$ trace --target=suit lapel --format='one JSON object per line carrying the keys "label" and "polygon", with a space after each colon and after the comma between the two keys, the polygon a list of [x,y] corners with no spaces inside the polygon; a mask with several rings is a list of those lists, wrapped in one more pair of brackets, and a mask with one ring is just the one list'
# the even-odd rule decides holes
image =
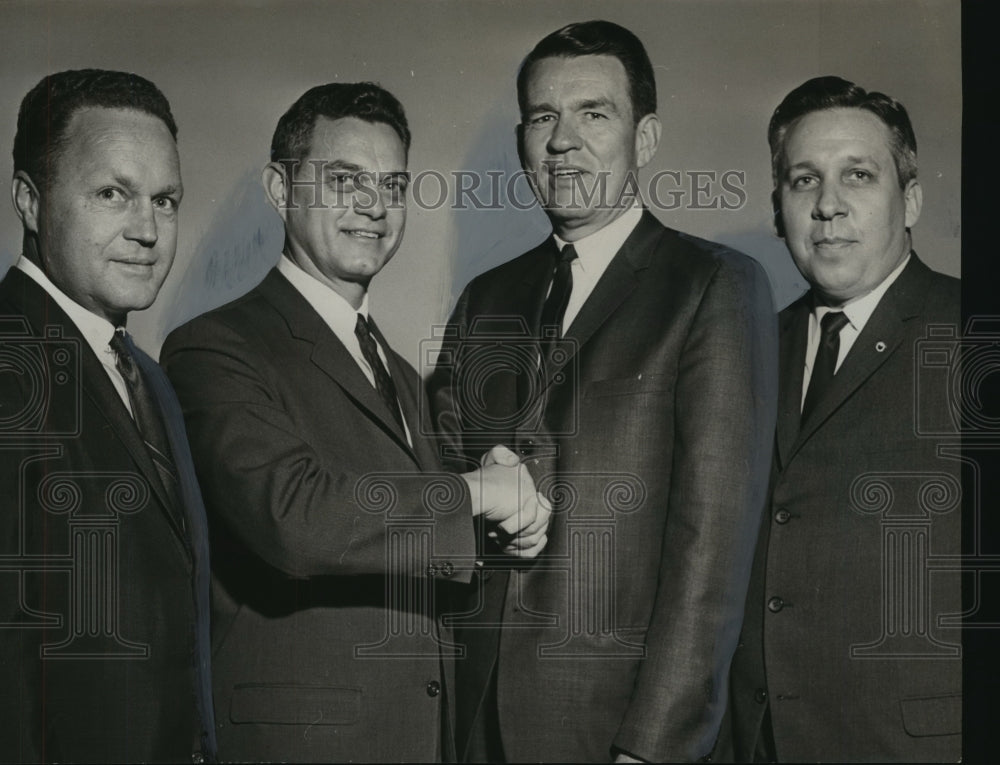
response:
{"label": "suit lapel", "polygon": [[176,507],[166,491],[159,473],[139,432],[100,362],[91,351],[90,347],[81,338],[82,356],[82,388],[107,420],[132,457],[165,513],[174,531],[181,540],[186,550],[190,553],[187,537],[183,529],[182,514],[184,508]]}
{"label": "suit lapel", "polygon": [[[277,269],[273,269],[257,289],[278,311],[284,318],[292,336],[305,341],[312,345],[310,361],[341,387],[348,396],[374,421],[377,426],[388,434],[415,460],[413,452],[388,409],[349,351],[308,302],[281,274]],[[383,337],[377,335],[379,342],[384,343]]]}
{"label": "suit lapel", "polygon": [[401,432],[393,416],[385,408],[384,402],[378,397],[387,422],[391,425],[398,441],[416,461],[423,470],[434,470],[437,462],[432,458],[433,449],[426,444],[420,435],[420,408],[415,391],[411,389],[411,374],[400,357],[392,350],[373,319],[371,325],[374,336],[384,352],[387,360],[387,369],[396,389],[397,399],[413,443],[413,447],[407,442],[405,433]]}
{"label": "suit lapel", "polygon": [[[523,320],[523,329],[534,343],[538,336],[541,312],[553,274],[553,266],[558,252],[554,238],[550,236],[538,246],[519,258],[524,267],[518,270],[516,278],[505,288],[497,290],[498,303],[494,307],[494,314],[508,318],[514,316]],[[532,382],[525,369],[515,376],[514,390],[509,391],[512,410],[520,410],[527,405],[532,394]],[[489,327],[483,326],[481,318],[477,325],[478,331],[489,332]],[[536,344],[534,353],[541,353],[540,347]]]}
{"label": "suit lapel", "polygon": [[912,254],[911,261],[883,297],[838,370],[826,394],[817,404],[807,421],[802,423],[798,439],[799,445],[807,439],[900,348],[905,336],[907,322],[920,314],[923,300],[925,275],[929,270]]}
{"label": "suit lapel", "polygon": [[639,283],[638,273],[647,268],[658,241],[669,232],[646,209],[639,222],[609,264],[566,332],[564,337],[572,343],[562,363],[549,365],[547,384],[552,382],[552,377],[572,359],[593,335],[628,297]]}
{"label": "suit lapel", "polygon": [[18,269],[12,267],[4,279],[5,284],[10,284],[8,298],[12,304],[28,321],[34,331],[40,335],[46,326],[57,325],[62,327],[63,336],[77,341],[80,349],[80,375],[78,379],[81,389],[108,423],[112,431],[122,443],[158,501],[172,528],[183,544],[185,550],[189,551],[180,516],[182,509],[173,507],[146,446],[126,408],[103,366],[73,322],[41,286]]}
{"label": "suit lapel", "polygon": [[811,303],[807,295],[789,307],[782,317],[780,333],[779,409],[777,423],[777,445],[779,464],[786,465],[789,459],[799,431],[805,356],[807,343],[808,321]]}
{"label": "suit lapel", "polygon": [[389,347],[376,327],[375,329],[379,343],[386,349],[389,373],[393,379],[403,416],[409,430],[413,445],[411,450],[404,437],[403,442],[411,452],[422,471],[434,471],[439,469],[440,459],[435,449],[436,445],[432,438],[425,436],[421,429],[421,400],[422,392],[414,388],[412,375],[405,367],[402,361]]}

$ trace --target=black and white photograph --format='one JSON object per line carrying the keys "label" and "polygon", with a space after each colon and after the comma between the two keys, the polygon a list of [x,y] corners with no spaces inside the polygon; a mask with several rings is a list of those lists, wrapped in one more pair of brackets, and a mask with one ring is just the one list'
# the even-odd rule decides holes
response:
{"label": "black and white photograph", "polygon": [[0,174],[12,183],[0,216],[0,762],[978,762],[1000,687],[981,661],[996,649],[1000,531],[991,516],[1000,450],[1000,316],[984,251],[990,169],[976,165],[994,128],[980,14],[954,0],[175,0],[0,0]]}

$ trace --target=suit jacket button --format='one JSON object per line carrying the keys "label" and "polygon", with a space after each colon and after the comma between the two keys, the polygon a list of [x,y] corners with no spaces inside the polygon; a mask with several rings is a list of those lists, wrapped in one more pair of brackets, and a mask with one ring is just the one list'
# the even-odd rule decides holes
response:
{"label": "suit jacket button", "polygon": [[783,608],[785,604],[782,598],[777,596],[768,599],[767,606],[770,611],[774,613],[780,612]]}
{"label": "suit jacket button", "polygon": [[757,688],[754,693],[754,698],[756,702],[762,704],[766,701],[767,697],[767,691],[763,688]]}
{"label": "suit jacket button", "polygon": [[785,524],[789,521],[791,517],[791,513],[785,509],[781,509],[775,513],[775,521],[779,524]]}
{"label": "suit jacket button", "polygon": [[441,687],[439,682],[433,680],[426,683],[426,692],[429,697],[435,697],[439,695],[441,691]]}

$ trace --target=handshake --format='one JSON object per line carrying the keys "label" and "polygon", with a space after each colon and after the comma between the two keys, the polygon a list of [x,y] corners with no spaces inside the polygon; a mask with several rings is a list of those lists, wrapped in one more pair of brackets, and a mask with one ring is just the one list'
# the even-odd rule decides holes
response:
{"label": "handshake", "polygon": [[487,535],[497,540],[506,554],[526,558],[535,558],[547,544],[547,533],[552,507],[548,499],[536,490],[534,481],[525,465],[521,463],[517,455],[502,445],[496,445],[485,455],[480,468],[462,475],[469,486],[474,517],[479,515],[496,525]]}

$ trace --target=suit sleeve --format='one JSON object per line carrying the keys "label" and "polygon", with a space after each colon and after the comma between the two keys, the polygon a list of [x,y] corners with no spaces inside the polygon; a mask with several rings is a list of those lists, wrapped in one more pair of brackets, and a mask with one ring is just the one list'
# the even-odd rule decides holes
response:
{"label": "suit sleeve", "polygon": [[615,748],[649,761],[694,761],[713,752],[727,700],[728,671],[740,631],[751,563],[766,494],[777,407],[777,331],[769,284],[761,267],[748,259],[722,260],[704,290],[679,361],[676,392],[676,424],[670,492],[656,599],[646,640],[647,656],[638,673],[633,696],[615,741]]}
{"label": "suit sleeve", "polygon": [[[427,518],[429,503],[440,512],[435,514],[433,554],[437,558],[468,555],[474,550],[468,487],[460,477],[439,473],[413,473],[368,476],[362,433],[344,431],[342,452],[324,454],[302,434],[303,429],[283,403],[285,395],[304,395],[294,389],[295,369],[279,369],[239,331],[217,318],[198,319],[169,335],[160,357],[181,403],[196,468],[210,516],[222,521],[244,546],[274,568],[292,577],[370,574],[384,575],[387,570],[387,517],[390,507],[394,517]],[[402,575],[426,577],[429,560],[416,555],[397,560]],[[316,400],[316,407],[331,407],[343,402]],[[456,580],[468,580],[469,572],[455,570]]]}
{"label": "suit sleeve", "polygon": [[455,375],[461,337],[467,330],[468,325],[467,318],[470,286],[462,292],[448,323],[448,329],[439,354],[439,360],[427,382],[430,422],[425,424],[427,432],[435,432],[444,464],[447,468],[457,472],[466,471],[477,464],[482,452],[470,452],[463,439],[463,425],[459,409],[460,405],[454,389],[456,382]]}

